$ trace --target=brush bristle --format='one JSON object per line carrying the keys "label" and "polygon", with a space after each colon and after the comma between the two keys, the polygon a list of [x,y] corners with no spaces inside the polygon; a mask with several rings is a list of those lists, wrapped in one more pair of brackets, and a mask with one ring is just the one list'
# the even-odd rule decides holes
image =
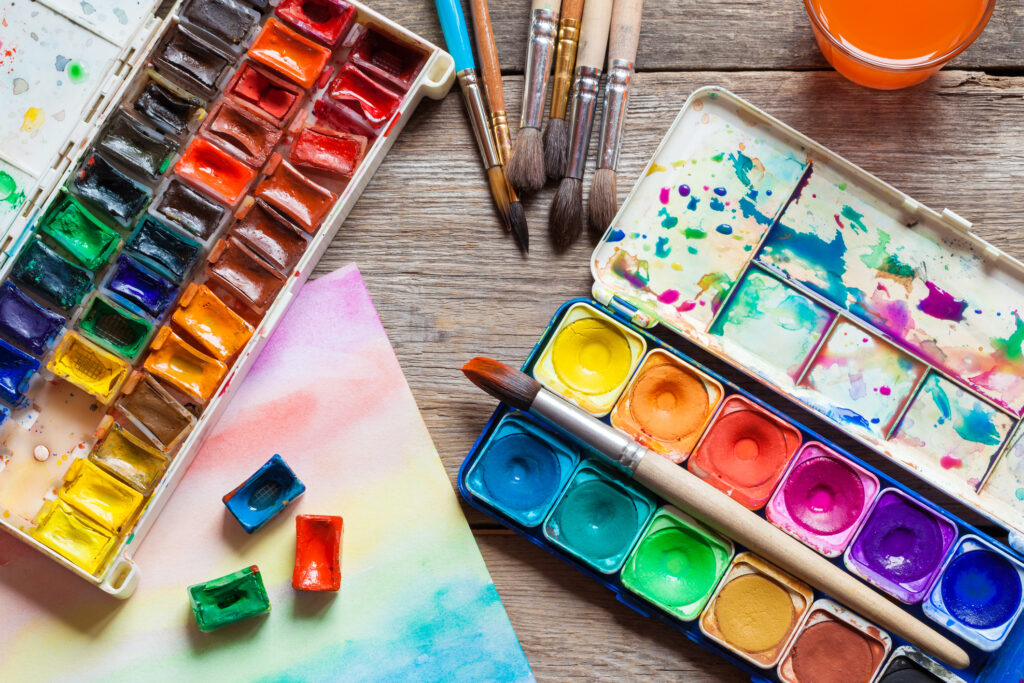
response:
{"label": "brush bristle", "polygon": [[613,169],[599,168],[594,175],[588,205],[589,228],[596,238],[600,238],[611,224],[617,211],[617,192],[616,173]]}
{"label": "brush bristle", "polygon": [[521,194],[533,194],[543,187],[545,179],[542,136],[538,129],[528,127],[520,129],[513,145],[512,152],[507,168],[508,177],[514,188]]}
{"label": "brush bristle", "polygon": [[465,364],[462,369],[467,378],[484,391],[502,402],[521,410],[528,410],[541,388],[540,384],[530,376],[503,363],[486,357],[475,357]]}
{"label": "brush bristle", "polygon": [[549,180],[558,180],[565,176],[568,163],[568,133],[566,120],[558,118],[550,118],[543,137],[545,171]]}
{"label": "brush bristle", "polygon": [[529,253],[529,235],[525,209],[520,201],[513,201],[510,206],[510,219],[511,231],[517,243],[524,254]]}
{"label": "brush bristle", "polygon": [[551,206],[550,215],[550,233],[553,244],[560,251],[565,250],[577,240],[583,229],[582,190],[582,180],[566,176],[560,183]]}
{"label": "brush bristle", "polygon": [[507,232],[512,230],[512,224],[510,206],[512,202],[512,191],[505,173],[503,167],[499,166],[495,166],[487,169],[487,174],[491,192],[496,206]]}

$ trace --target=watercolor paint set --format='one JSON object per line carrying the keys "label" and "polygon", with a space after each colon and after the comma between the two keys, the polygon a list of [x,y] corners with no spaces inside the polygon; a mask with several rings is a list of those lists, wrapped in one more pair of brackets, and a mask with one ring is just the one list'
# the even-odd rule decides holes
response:
{"label": "watercolor paint set", "polygon": [[[872,587],[970,653],[971,667],[955,671],[649,492],[560,428],[504,405],[499,407],[460,468],[459,488],[466,501],[615,591],[621,602],[659,619],[746,670],[753,680],[796,682],[834,679],[824,673],[843,671],[843,681],[1017,681],[1024,660],[1024,561],[1018,548],[991,537],[689,357],[681,349],[688,342],[668,343],[648,330],[659,321],[819,415],[829,415],[819,403],[801,400],[818,389],[887,434],[905,434],[916,425],[920,448],[962,448],[964,435],[984,429],[956,397],[944,403],[934,388],[954,386],[965,397],[972,390],[886,332],[854,316],[864,308],[834,311],[803,283],[787,282],[780,268],[759,265],[763,254],[777,243],[791,250],[814,239],[789,231],[785,216],[805,197],[817,204],[871,195],[876,218],[882,197],[897,192],[721,88],[703,88],[691,97],[594,254],[594,299],[575,299],[561,306],[522,367],[544,387],[682,467]],[[918,215],[887,230],[881,260],[904,259],[923,271],[927,267],[946,292],[945,265],[982,268],[975,260],[982,252],[1002,269],[981,271],[1006,283],[1014,265],[960,228],[941,260],[912,260],[908,243],[953,230],[948,214],[936,214],[909,199],[883,205]],[[971,487],[970,494],[935,477],[928,454],[911,471],[1001,524],[1012,536],[1020,528],[1009,513]],[[875,223],[845,218],[842,207],[825,215],[835,229],[833,246],[859,240]],[[979,391],[969,395],[993,414],[1012,418],[998,398]],[[816,186],[810,169],[835,174],[837,186]],[[914,289],[910,274],[904,283],[878,276],[885,288]],[[915,400],[939,406],[928,424]],[[871,441],[844,420],[831,421],[863,441]],[[818,260],[806,261],[808,271],[826,277]],[[804,394],[782,390],[780,373]],[[950,248],[975,249],[954,262]],[[951,348],[944,337],[933,340],[930,349]],[[855,269],[840,268],[829,277],[839,278]],[[897,408],[887,400],[903,393]]]}
{"label": "watercolor paint set", "polygon": [[[144,2],[113,22],[70,3],[23,3],[4,10],[19,58],[13,69],[41,104],[15,116],[8,106],[0,120],[0,183],[17,182],[17,207],[0,215],[2,259],[0,282],[0,526],[111,594],[127,597],[139,579],[132,556],[260,349],[423,97],[442,98],[455,79],[450,55],[361,4],[339,0],[259,2],[252,0],[182,0],[154,15],[157,2]],[[255,528],[271,513],[262,503],[270,487],[288,484],[291,498],[301,492],[301,482],[286,482],[287,466],[272,462],[225,503],[246,528]]]}

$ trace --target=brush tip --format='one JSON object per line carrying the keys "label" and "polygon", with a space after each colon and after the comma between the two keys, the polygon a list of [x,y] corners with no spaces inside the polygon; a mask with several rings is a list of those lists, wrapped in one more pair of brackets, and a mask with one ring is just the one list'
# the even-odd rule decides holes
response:
{"label": "brush tip", "polygon": [[616,173],[613,169],[601,168],[595,171],[589,197],[588,209],[589,227],[596,238],[600,238],[611,224],[617,211],[617,192]]}
{"label": "brush tip", "polygon": [[568,164],[568,131],[565,119],[557,118],[550,118],[543,137],[545,171],[548,179],[553,181],[565,176]]}
{"label": "brush tip", "polygon": [[563,251],[573,244],[579,237],[583,229],[582,190],[582,181],[576,178],[566,177],[561,180],[552,203],[550,213],[550,233],[553,244],[559,251]]}
{"label": "brush tip", "polygon": [[524,254],[528,254],[529,250],[529,235],[525,209],[520,201],[513,201],[510,205],[509,214],[511,231],[517,243]]}
{"label": "brush tip", "polygon": [[474,357],[461,368],[466,377],[477,386],[502,402],[524,411],[529,409],[540,390],[540,384],[530,376],[499,361],[485,357]]}
{"label": "brush tip", "polygon": [[544,155],[542,137],[539,129],[527,127],[520,129],[514,142],[510,159],[507,168],[508,177],[516,191],[522,194],[533,194],[542,188],[545,182]]}

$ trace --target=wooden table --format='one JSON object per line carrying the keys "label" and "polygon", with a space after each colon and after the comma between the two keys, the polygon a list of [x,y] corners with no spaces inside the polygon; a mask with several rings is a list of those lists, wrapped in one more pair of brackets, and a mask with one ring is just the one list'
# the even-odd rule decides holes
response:
{"label": "wooden table", "polygon": [[[691,90],[708,83],[724,86],[935,209],[947,207],[975,223],[975,232],[1018,258],[1024,258],[1024,20],[1021,0],[1001,0],[983,36],[946,70],[919,87],[894,92],[874,92],[849,83],[829,69],[817,49],[802,4],[794,0],[669,0],[647,3],[619,170],[621,202]],[[590,293],[589,243],[582,241],[564,255],[556,256],[546,238],[551,187],[526,202],[532,235],[530,256],[524,259],[499,226],[457,88],[442,102],[424,102],[373,179],[316,270],[323,274],[353,260],[358,263],[453,483],[459,466],[495,404],[463,378],[458,368],[471,356],[485,354],[517,364],[524,359],[557,306],[569,298]],[[640,678],[717,681],[741,681],[741,672],[667,627],[642,617],[615,600],[611,592],[467,506],[466,514],[531,665],[539,678]],[[491,1],[491,10],[503,66],[511,122],[518,122],[529,1]],[[443,46],[432,1],[426,0],[368,0],[376,9]],[[893,468],[847,440],[837,440],[891,473]],[[722,373],[763,394],[735,372],[714,363]],[[802,413],[801,419],[831,436],[835,433]],[[595,134],[585,188],[594,165]]]}

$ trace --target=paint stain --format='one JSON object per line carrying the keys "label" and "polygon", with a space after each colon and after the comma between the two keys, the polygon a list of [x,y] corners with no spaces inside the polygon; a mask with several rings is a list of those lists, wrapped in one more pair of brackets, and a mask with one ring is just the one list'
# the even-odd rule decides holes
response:
{"label": "paint stain", "polygon": [[669,245],[669,237],[659,237],[656,244],[655,255],[660,258],[666,258],[671,252],[671,248]]}
{"label": "paint stain", "polygon": [[1017,311],[1013,311],[1013,315],[1015,319],[1015,330],[1007,339],[996,338],[990,339],[994,348],[1005,356],[1007,360],[1014,361],[1021,361],[1024,357],[1022,353],[1022,346],[1024,346],[1024,322]]}
{"label": "paint stain", "polygon": [[671,304],[678,300],[680,295],[679,291],[674,289],[668,289],[663,292],[657,296],[659,302],[667,304]]}
{"label": "paint stain", "polygon": [[691,192],[691,188],[685,184],[681,184],[678,188],[678,192],[681,197],[685,197],[689,196]]}
{"label": "paint stain", "polygon": [[29,83],[24,79],[19,77],[13,80],[13,95],[19,95],[29,90]]}
{"label": "paint stain", "polygon": [[33,134],[42,126],[45,121],[45,113],[42,109],[35,107],[29,107],[25,112],[20,130],[26,133]]}
{"label": "paint stain", "polygon": [[11,211],[17,209],[25,199],[25,194],[23,190],[19,189],[16,180],[7,172],[0,170],[0,203],[8,205]]}
{"label": "paint stain", "polygon": [[68,77],[71,83],[78,84],[83,82],[87,79],[88,74],[84,64],[80,61],[74,60],[68,63],[67,68]]}
{"label": "paint stain", "polygon": [[959,300],[940,288],[932,282],[924,282],[928,290],[928,294],[923,300],[919,302],[917,308],[926,314],[937,319],[959,322],[964,320],[964,312],[968,305],[966,301]]}
{"label": "paint stain", "polygon": [[867,228],[863,222],[863,215],[848,205],[844,205],[841,211],[840,215],[848,221],[850,222],[854,232],[858,232],[863,234],[867,234]]}
{"label": "paint stain", "polygon": [[952,456],[943,456],[940,460],[940,464],[944,469],[948,470],[961,467],[964,462],[960,459]]}
{"label": "paint stain", "polygon": [[678,223],[678,218],[673,216],[663,207],[659,212],[659,214],[662,218],[661,226],[664,228],[669,229],[676,227]]}
{"label": "paint stain", "polygon": [[95,6],[84,0],[82,2],[80,3],[83,14],[87,16],[92,14],[96,12]]}
{"label": "paint stain", "polygon": [[689,239],[702,239],[708,236],[706,232],[698,228],[687,228],[684,232],[685,237]]}
{"label": "paint stain", "polygon": [[59,72],[64,72],[68,64],[72,61],[71,58],[66,57],[62,55],[57,55],[55,58],[55,69]]}
{"label": "paint stain", "polygon": [[721,224],[716,227],[716,232],[724,235],[728,235],[732,234],[733,230],[731,226],[727,224]]}
{"label": "paint stain", "polygon": [[114,15],[118,21],[121,25],[128,25],[128,18],[127,14],[122,8],[116,8],[112,10]]}
{"label": "paint stain", "polygon": [[666,187],[662,187],[660,191],[659,199],[662,205],[666,205],[669,203],[670,193],[670,188]]}

